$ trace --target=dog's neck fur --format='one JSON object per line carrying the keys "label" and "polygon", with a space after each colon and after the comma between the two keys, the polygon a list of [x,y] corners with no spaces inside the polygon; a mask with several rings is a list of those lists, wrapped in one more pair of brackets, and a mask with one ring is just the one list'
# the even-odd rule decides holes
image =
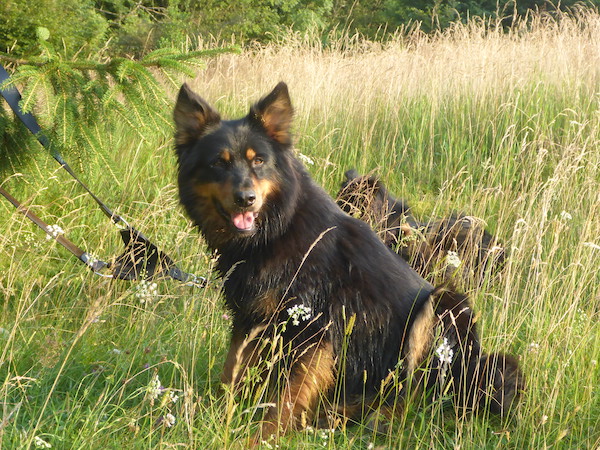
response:
{"label": "dog's neck fur", "polygon": [[[261,286],[262,291],[271,290],[283,294],[291,283],[303,260],[321,234],[332,226],[332,215],[343,214],[324,190],[314,183],[300,162],[290,155],[285,155],[289,163],[287,176],[295,180],[290,191],[276,194],[267,206],[259,229],[254,235],[232,240],[217,249],[219,256],[217,268],[224,280],[224,290],[227,302],[232,311],[252,309],[249,303],[262,294],[256,286]],[[244,270],[236,271],[237,266],[242,265],[251,265],[252,271]],[[286,216],[288,221],[281,221]]]}

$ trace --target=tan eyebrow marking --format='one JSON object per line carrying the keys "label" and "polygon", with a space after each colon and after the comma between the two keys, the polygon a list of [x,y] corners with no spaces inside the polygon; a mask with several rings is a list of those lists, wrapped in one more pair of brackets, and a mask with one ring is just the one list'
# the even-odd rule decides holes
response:
{"label": "tan eyebrow marking", "polygon": [[250,161],[251,161],[255,158],[256,154],[255,150],[251,148],[248,148],[246,151],[246,158]]}
{"label": "tan eyebrow marking", "polygon": [[227,162],[230,162],[231,158],[231,155],[229,151],[228,150],[224,150],[221,155],[222,159]]}

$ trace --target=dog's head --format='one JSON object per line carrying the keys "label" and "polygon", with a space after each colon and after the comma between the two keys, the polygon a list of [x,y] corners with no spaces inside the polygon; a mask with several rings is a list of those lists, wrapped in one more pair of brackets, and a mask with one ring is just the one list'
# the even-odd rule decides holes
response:
{"label": "dog's head", "polygon": [[387,191],[381,182],[375,176],[361,175],[354,169],[349,169],[345,174],[346,179],[342,184],[340,190],[337,195],[337,202],[341,209],[347,213],[358,218],[362,218],[365,216],[366,221],[377,223],[388,215]]}
{"label": "dog's head", "polygon": [[179,184],[181,200],[188,213],[207,237],[214,236],[217,247],[219,241],[248,237],[254,235],[265,220],[263,213],[270,198],[278,193],[281,183],[281,155],[291,147],[291,126],[293,111],[286,83],[279,83],[269,94],[252,106],[247,116],[237,120],[221,120],[220,114],[184,84],[179,93],[174,111],[176,148],[179,162]]}
{"label": "dog's head", "polygon": [[391,247],[395,246],[400,240],[412,234],[412,228],[417,228],[417,223],[410,212],[410,206],[401,199],[397,199],[390,195],[382,181],[373,175],[360,175],[354,168],[345,173],[346,180],[342,183],[341,188],[337,196],[337,202],[341,209],[347,213],[372,225],[386,244]]}

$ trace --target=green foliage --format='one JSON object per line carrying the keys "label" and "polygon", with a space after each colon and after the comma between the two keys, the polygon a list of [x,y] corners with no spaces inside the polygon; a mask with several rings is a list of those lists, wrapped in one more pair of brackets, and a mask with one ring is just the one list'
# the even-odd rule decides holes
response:
{"label": "green foliage", "polygon": [[423,30],[427,32],[437,29],[446,28],[452,20],[460,19],[455,8],[456,2],[444,0],[429,0],[425,1],[413,0],[386,0],[384,3],[384,15],[386,22],[390,24],[392,29],[394,29],[401,24],[413,22],[420,22]]}
{"label": "green foliage", "polygon": [[[532,0],[515,2],[510,0],[377,0],[370,2],[357,0],[353,2],[340,2],[340,6],[331,19],[332,23],[340,22],[372,38],[382,36],[382,29],[392,33],[400,27],[412,24],[419,24],[420,29],[425,32],[430,32],[447,28],[450,24],[458,22],[466,22],[469,17],[478,17],[495,19],[506,26],[510,25],[513,16],[525,17],[532,10],[553,12],[560,11],[569,11],[582,3],[575,0],[569,0],[554,4],[547,1]],[[585,3],[596,7],[600,7],[600,0],[591,0]]]}
{"label": "green foliage", "polygon": [[63,48],[67,54],[72,54],[84,47],[92,51],[97,50],[105,39],[108,28],[108,22],[96,9],[93,0],[64,0],[60,1],[50,0],[3,0],[0,5],[0,51],[11,49],[12,53],[20,55],[29,54],[36,51],[37,45],[36,30],[40,27],[45,27],[49,33],[49,41],[57,48]]}
{"label": "green foliage", "polygon": [[176,16],[174,12],[175,8],[180,15],[179,19],[170,21],[173,28],[184,26],[194,34],[219,36],[226,39],[233,34],[245,40],[254,40],[265,41],[289,29],[304,31],[315,27],[323,29],[328,25],[333,4],[332,0],[316,0],[312,1],[294,0],[275,0],[267,2],[256,0],[225,1],[215,0],[209,0],[200,4],[196,2],[184,1],[178,2],[177,7],[170,6],[169,14],[174,20]]}
{"label": "green foliage", "polygon": [[[533,0],[515,2],[511,0],[352,0],[208,0],[201,2],[190,0],[68,0],[59,2],[52,0],[3,0],[0,6],[0,51],[10,48],[13,55],[30,56],[36,49],[36,30],[44,26],[49,32],[49,40],[57,48],[62,48],[69,56],[81,51],[91,54],[105,48],[113,55],[126,55],[139,57],[155,49],[163,47],[179,47],[184,42],[200,43],[212,39],[230,40],[233,35],[237,41],[247,43],[257,41],[264,43],[284,35],[288,30],[317,32],[323,35],[334,29],[357,31],[371,38],[379,39],[405,26],[419,26],[422,31],[429,32],[444,29],[454,22],[462,22],[473,16],[490,18],[501,21],[504,26],[509,25],[515,15],[525,16],[530,10],[555,11],[568,11],[580,3],[575,0],[565,0],[556,5],[547,1]],[[587,0],[586,4],[600,7],[600,0]]]}
{"label": "green foliage", "polygon": [[[21,87],[22,95],[21,108],[26,112],[34,112],[46,135],[61,153],[79,153],[83,150],[102,152],[102,136],[111,132],[103,118],[116,113],[120,122],[142,141],[148,130],[162,129],[168,134],[170,101],[167,95],[169,88],[178,87],[181,75],[193,77],[198,69],[204,67],[204,58],[220,53],[235,50],[230,48],[184,53],[171,48],[163,48],[149,53],[137,61],[125,58],[115,58],[107,60],[77,58],[69,59],[55,49],[47,38],[47,30],[40,28],[38,44],[42,55],[22,61],[6,54],[0,54],[0,61],[17,62],[18,67],[7,84]],[[0,110],[0,132],[11,132],[4,110]],[[9,154],[8,145],[0,148],[5,163]],[[19,165],[12,160],[11,167]]]}

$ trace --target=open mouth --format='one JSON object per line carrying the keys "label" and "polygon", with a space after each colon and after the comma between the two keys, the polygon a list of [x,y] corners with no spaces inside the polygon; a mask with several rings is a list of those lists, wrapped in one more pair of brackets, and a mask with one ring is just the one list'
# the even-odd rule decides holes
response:
{"label": "open mouth", "polygon": [[255,223],[258,213],[250,211],[244,211],[242,212],[231,213],[231,221],[236,229],[243,232],[247,232],[254,231],[255,227]]}
{"label": "open mouth", "polygon": [[225,220],[230,223],[234,230],[243,233],[250,233],[256,231],[256,220],[258,216],[258,212],[240,210],[233,212],[227,212],[223,206],[217,201],[215,201],[216,209]]}

